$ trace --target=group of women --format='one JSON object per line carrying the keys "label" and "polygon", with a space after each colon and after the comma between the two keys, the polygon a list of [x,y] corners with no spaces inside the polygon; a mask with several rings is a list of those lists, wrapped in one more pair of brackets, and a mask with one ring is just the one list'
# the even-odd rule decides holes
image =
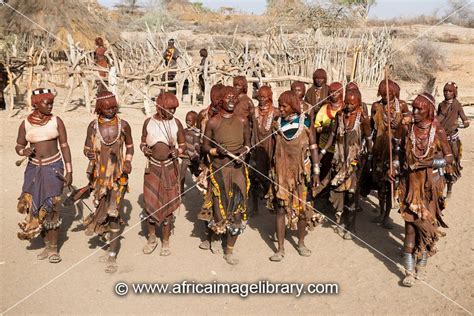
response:
{"label": "group of women", "polygon": [[[156,114],[145,120],[139,148],[147,159],[144,178],[144,211],[141,218],[145,222],[147,241],[143,249],[144,254],[150,254],[158,247],[157,226],[162,225],[161,256],[171,255],[170,238],[174,223],[174,211],[179,208],[184,187],[184,174],[189,167],[203,193],[203,206],[197,217],[205,222],[206,237],[198,247],[217,253],[224,251],[224,259],[230,264],[239,263],[233,251],[238,237],[245,229],[248,216],[258,213],[259,200],[265,199],[267,208],[275,213],[275,232],[278,244],[277,250],[269,259],[275,262],[282,261],[286,254],[284,246],[286,227],[297,231],[298,243],[296,249],[299,255],[307,257],[312,253],[305,243],[305,235],[326,218],[315,207],[315,202],[320,198],[333,210],[338,233],[345,239],[353,239],[357,212],[361,210],[359,199],[376,190],[380,205],[380,216],[374,220],[391,229],[390,210],[397,208],[406,224],[403,261],[406,272],[403,284],[411,287],[417,278],[423,277],[428,258],[436,252],[435,242],[444,234],[439,228],[447,227],[442,218],[446,197],[451,194],[453,183],[460,177],[462,149],[458,129],[470,126],[457,97],[457,85],[451,82],[444,86],[444,101],[436,108],[434,97],[428,93],[418,94],[410,106],[400,99],[400,86],[387,78],[380,83],[378,93],[380,100],[367,107],[356,84],[327,83],[327,74],[322,68],[314,72],[312,85],[307,91],[304,83],[297,81],[274,102],[272,89],[268,86],[261,86],[256,93],[257,105],[247,95],[247,82],[244,76],[234,77],[233,87],[217,84],[211,88],[211,104],[199,113],[192,111],[186,116],[186,127],[174,115],[179,103],[175,95],[164,91],[156,99]],[[70,186],[72,182],[71,154],[63,121],[52,113],[54,95],[50,89],[33,90],[32,101],[35,110],[20,124],[15,152],[29,160],[17,211],[27,216],[20,224],[19,238],[29,240],[39,235],[44,238],[45,248],[37,257],[55,263],[62,261],[57,248],[61,219],[58,209],[64,186]],[[89,161],[87,171],[89,184],[71,193],[66,202],[73,202],[93,195],[95,210],[84,219],[85,233],[101,235],[108,245],[108,252],[102,259],[106,264],[106,272],[116,272],[121,227],[124,222],[121,207],[127,188],[134,150],[130,124],[117,115],[118,105],[114,95],[106,90],[97,94],[96,118],[89,124],[83,152]]]}

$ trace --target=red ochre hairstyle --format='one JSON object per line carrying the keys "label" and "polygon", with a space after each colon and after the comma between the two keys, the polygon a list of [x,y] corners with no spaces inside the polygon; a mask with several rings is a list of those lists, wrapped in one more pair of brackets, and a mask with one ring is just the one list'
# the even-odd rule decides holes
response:
{"label": "red ochre hairstyle", "polygon": [[95,37],[95,42],[96,46],[104,46],[104,43],[102,38],[101,37],[97,37],[96,39]]}
{"label": "red ochre hairstyle", "polygon": [[210,93],[211,105],[215,107],[217,107],[219,106],[220,96],[220,91],[223,89],[224,85],[220,83],[217,83],[211,87]]}
{"label": "red ochre hairstyle", "polygon": [[98,92],[96,99],[95,113],[99,114],[99,115],[103,113],[104,110],[114,106],[117,106],[117,102],[115,96],[112,92],[108,91],[103,91],[99,93]]}
{"label": "red ochre hairstyle", "polygon": [[327,74],[325,70],[321,68],[317,69],[316,69],[313,74],[313,79],[325,79],[323,80],[327,81]]}
{"label": "red ochre hairstyle", "polygon": [[348,89],[350,90],[346,90],[345,99],[345,103],[348,103],[350,97],[356,98],[355,99],[357,103],[357,106],[360,106],[362,101],[361,100],[361,94],[359,90],[353,89]]}
{"label": "red ochre hairstyle", "polygon": [[457,86],[455,82],[450,82],[446,83],[443,89],[444,90],[450,90],[454,92],[454,97],[456,98],[458,93],[457,88]]}
{"label": "red ochre hairstyle", "polygon": [[291,84],[291,90],[293,91],[298,87],[300,87],[302,90],[304,95],[306,92],[306,88],[304,83],[300,81],[296,81]]}
{"label": "red ochre hairstyle", "polygon": [[160,94],[156,97],[156,104],[157,108],[167,109],[171,109],[179,107],[179,103],[177,98],[173,93],[169,92],[165,92]]}
{"label": "red ochre hairstyle", "polygon": [[271,87],[265,85],[261,87],[260,87],[257,93],[258,96],[263,96],[268,97],[273,100],[273,94],[271,88]]}
{"label": "red ochre hairstyle", "polygon": [[44,100],[49,100],[54,101],[55,96],[54,95],[50,89],[40,88],[38,88],[32,91],[31,100],[31,104],[34,106]]}
{"label": "red ochre hairstyle", "polygon": [[293,91],[289,90],[290,91],[286,91],[281,94],[278,100],[279,103],[284,103],[288,104],[299,114],[301,114],[301,108],[299,99]]}
{"label": "red ochre hairstyle", "polygon": [[[389,79],[388,82],[388,89],[398,100],[400,97],[400,86],[395,82]],[[385,79],[381,81],[378,88],[378,96],[381,96],[386,94],[387,88],[386,80]]]}
{"label": "red ochre hairstyle", "polygon": [[423,108],[429,110],[429,114],[428,115],[430,120],[433,120],[435,117],[435,101],[434,97],[430,94],[426,92],[425,92],[421,94],[420,94],[414,99],[413,104],[414,105],[418,105]]}
{"label": "red ochre hairstyle", "polygon": [[248,83],[245,77],[246,76],[237,76],[233,78],[233,85],[235,86],[237,83],[243,86],[243,93],[247,94],[248,84]]}

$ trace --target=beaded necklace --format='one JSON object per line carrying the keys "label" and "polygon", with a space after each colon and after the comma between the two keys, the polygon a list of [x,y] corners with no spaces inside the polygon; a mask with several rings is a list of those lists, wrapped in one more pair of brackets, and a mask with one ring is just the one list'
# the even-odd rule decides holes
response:
{"label": "beaded necklace", "polygon": [[[279,117],[277,122],[278,124],[278,129],[285,140],[290,141],[295,139],[300,135],[303,130],[305,126],[304,122],[305,118],[305,116],[304,114],[300,114],[298,118],[298,128],[295,134],[291,137],[287,137],[282,130],[281,121],[282,121],[282,117]],[[289,123],[293,122],[293,121],[297,118],[288,120]]]}
{"label": "beaded necklace", "polygon": [[27,119],[30,124],[38,126],[43,126],[45,125],[51,120],[52,116],[53,115],[43,115],[38,111],[40,110],[36,109],[29,115],[28,115]]}
{"label": "beaded necklace", "polygon": [[262,124],[262,115],[260,115],[260,110],[257,106],[256,111],[256,116],[258,123],[259,127],[261,127],[263,125],[265,131],[268,131],[271,127],[271,126],[273,119],[273,108],[270,110],[268,112],[265,124]]}
{"label": "beaded necklace", "polygon": [[354,131],[358,129],[360,125],[361,111],[358,111],[352,128],[350,129],[346,129],[344,122],[344,120],[343,115],[340,115],[339,120],[338,132],[339,136],[343,136],[345,133],[349,133]]}
{"label": "beaded necklace", "polygon": [[[336,117],[332,114],[332,111],[331,107],[332,103],[326,106],[326,113],[327,117],[331,120],[332,120]],[[339,105],[336,110],[336,114],[339,111],[340,107],[340,105]]]}
{"label": "beaded necklace", "polygon": [[[112,141],[111,142],[107,142],[104,140],[102,135],[100,131],[99,124],[99,119],[98,117],[95,121],[95,126],[94,126],[96,130],[98,138],[99,138],[100,142],[107,146],[110,146],[117,142],[121,135],[121,124],[122,126],[121,119],[117,116],[116,115],[117,127],[118,130],[116,138]],[[101,119],[101,124],[103,121],[103,119]]]}
{"label": "beaded necklace", "polygon": [[429,137],[427,146],[426,150],[422,155],[418,155],[416,152],[417,139],[414,130],[414,123],[411,127],[411,132],[410,132],[412,147],[412,152],[414,156],[418,159],[422,159],[426,158],[433,144],[436,131],[436,128],[431,124],[429,133]]}

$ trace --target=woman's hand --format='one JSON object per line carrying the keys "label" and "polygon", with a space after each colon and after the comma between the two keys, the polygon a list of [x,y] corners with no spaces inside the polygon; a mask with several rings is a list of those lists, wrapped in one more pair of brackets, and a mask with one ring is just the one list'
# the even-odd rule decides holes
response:
{"label": "woman's hand", "polygon": [[65,186],[70,186],[72,183],[73,179],[72,172],[69,172],[64,176]]}

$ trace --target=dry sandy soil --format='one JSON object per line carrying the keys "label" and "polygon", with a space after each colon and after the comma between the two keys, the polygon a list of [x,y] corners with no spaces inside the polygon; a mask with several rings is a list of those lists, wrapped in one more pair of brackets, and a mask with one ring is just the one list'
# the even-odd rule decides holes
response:
{"label": "dry sandy soil", "polygon": [[[79,206],[61,208],[64,223],[61,230],[61,253],[63,261],[56,265],[37,260],[36,256],[43,244],[38,238],[30,243],[16,239],[17,224],[23,217],[16,212],[16,203],[21,189],[24,167],[15,167],[14,163],[18,158],[14,152],[17,129],[26,112],[21,112],[11,118],[3,111],[1,117],[2,140],[0,144],[1,164],[0,262],[1,284],[0,310],[10,314],[113,314],[191,313],[210,314],[281,314],[289,312],[333,314],[468,314],[474,311],[473,228],[471,199],[473,195],[474,159],[474,128],[460,131],[464,143],[464,171],[445,212],[445,219],[450,227],[439,243],[439,253],[429,261],[428,277],[426,283],[419,282],[411,289],[400,285],[402,274],[395,263],[401,262],[401,248],[404,232],[402,220],[398,214],[392,214],[395,229],[388,231],[370,222],[376,214],[373,197],[362,203],[364,211],[358,215],[357,235],[361,240],[345,241],[334,233],[329,222],[309,234],[306,245],[314,251],[310,258],[300,257],[294,249],[296,237],[288,233],[285,260],[279,264],[268,261],[276,246],[272,239],[275,218],[263,208],[258,216],[250,218],[247,229],[237,242],[236,253],[242,262],[236,266],[228,266],[220,255],[197,249],[204,230],[196,216],[201,204],[201,197],[197,189],[192,189],[185,195],[180,209],[177,213],[176,227],[171,239],[172,253],[171,257],[159,257],[159,247],[152,255],[143,255],[142,248],[146,241],[142,233],[139,215],[142,210],[142,191],[145,160],[138,150],[134,160],[129,193],[126,197],[124,211],[127,222],[118,259],[119,269],[115,275],[104,274],[104,264],[98,262],[98,257],[104,253],[97,239],[85,236],[81,228],[80,218],[89,211]],[[255,282],[261,280],[304,283],[334,282],[339,284],[340,293],[336,295],[306,295],[296,299],[293,295],[252,295],[245,299],[232,295],[129,295],[122,298],[113,293],[116,282],[180,282],[184,280],[202,282]],[[466,98],[466,102],[474,97],[471,63],[474,59],[472,44],[440,45],[447,50],[451,69],[439,76],[441,84],[449,79],[459,82],[461,99]],[[73,155],[74,185],[79,186],[86,184],[85,170],[87,161],[81,153],[87,124],[93,118],[81,107],[73,111],[62,113],[60,107],[56,111],[66,123]],[[142,123],[145,118],[141,111],[126,106],[120,115],[131,123],[135,143],[139,140]],[[364,101],[375,101],[375,88],[364,90]],[[420,85],[402,83],[403,92],[419,90]],[[182,119],[190,107],[183,106],[178,109],[177,116]],[[472,121],[474,115],[474,107],[465,109]],[[191,188],[193,184],[189,180],[186,187]]]}

